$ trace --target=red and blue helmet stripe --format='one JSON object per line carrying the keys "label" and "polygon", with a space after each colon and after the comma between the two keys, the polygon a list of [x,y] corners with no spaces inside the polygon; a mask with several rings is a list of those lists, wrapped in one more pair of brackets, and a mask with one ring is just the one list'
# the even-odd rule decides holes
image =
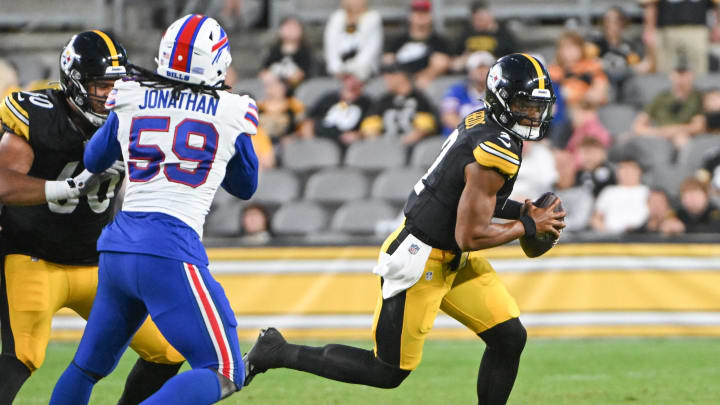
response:
{"label": "red and blue helmet stripe", "polygon": [[190,72],[194,43],[202,25],[207,20],[207,16],[195,14],[186,19],[177,34],[171,55],[171,61],[170,68],[177,71]]}
{"label": "red and blue helmet stripe", "polygon": [[212,61],[213,66],[217,62],[220,56],[224,50],[229,48],[229,43],[228,38],[224,29],[220,28],[221,35],[219,41],[212,46],[211,52],[215,52],[217,49],[217,53]]}

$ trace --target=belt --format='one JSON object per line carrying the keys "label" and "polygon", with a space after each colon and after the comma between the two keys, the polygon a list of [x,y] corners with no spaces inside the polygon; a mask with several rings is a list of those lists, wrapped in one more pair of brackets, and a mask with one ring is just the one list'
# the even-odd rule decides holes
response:
{"label": "belt", "polygon": [[[438,260],[444,262],[449,262],[450,270],[457,270],[458,267],[464,254],[459,251],[444,250],[433,247],[429,257],[431,259]],[[387,254],[392,255],[402,243],[409,235],[412,235],[422,242],[432,246],[432,245],[426,242],[424,238],[419,236],[416,231],[410,232],[404,224],[401,230],[396,237],[390,244],[386,252]]]}

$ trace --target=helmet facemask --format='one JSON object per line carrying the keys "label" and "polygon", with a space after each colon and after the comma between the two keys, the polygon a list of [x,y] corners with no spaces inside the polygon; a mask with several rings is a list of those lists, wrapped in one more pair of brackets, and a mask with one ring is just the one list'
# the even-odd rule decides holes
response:
{"label": "helmet facemask", "polygon": [[[534,141],[543,138],[547,132],[552,118],[552,108],[555,100],[550,96],[549,90],[546,97],[530,96],[524,93],[517,93],[510,102],[508,108],[512,123],[509,129],[522,139]],[[541,90],[536,89],[534,93]]]}
{"label": "helmet facemask", "polygon": [[108,112],[105,106],[105,101],[113,86],[115,81],[122,77],[122,75],[109,75],[86,78],[85,80],[77,80],[71,73],[70,77],[76,89],[74,97],[70,98],[71,102],[75,105],[89,122],[95,126],[102,126],[107,119]]}

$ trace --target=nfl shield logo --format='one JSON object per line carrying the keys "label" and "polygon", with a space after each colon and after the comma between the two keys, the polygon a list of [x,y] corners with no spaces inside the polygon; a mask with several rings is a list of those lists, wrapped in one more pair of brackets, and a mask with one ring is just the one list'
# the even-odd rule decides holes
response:
{"label": "nfl shield logo", "polygon": [[414,255],[417,254],[420,248],[417,244],[411,244],[408,250],[410,254]]}

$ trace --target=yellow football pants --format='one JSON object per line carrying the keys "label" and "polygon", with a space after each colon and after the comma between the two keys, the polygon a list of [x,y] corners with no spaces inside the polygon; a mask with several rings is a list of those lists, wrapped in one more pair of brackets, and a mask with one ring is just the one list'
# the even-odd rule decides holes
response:
{"label": "yellow football pants", "polygon": [[[98,268],[94,266],[76,266],[60,265],[23,255],[12,254],[5,257],[2,291],[0,302],[0,314],[3,318],[2,327],[3,354],[13,355],[22,362],[33,372],[42,365],[50,335],[52,318],[57,311],[64,307],[70,308],[86,320],[89,316],[96,292],[98,280]],[[167,342],[153,322],[148,318],[135,335],[129,346],[148,362],[167,364],[174,364],[184,361],[183,357]]]}
{"label": "yellow football pants", "polygon": [[[455,256],[452,252],[438,249],[433,249],[425,265],[423,275],[417,283],[394,297],[384,299],[380,293],[374,314],[373,329],[372,333],[375,341],[375,353],[382,361],[406,370],[414,370],[421,361],[424,342],[440,309],[464,325],[477,334],[485,331],[498,324],[519,316],[519,309],[516,302],[500,280],[490,263],[478,253],[464,254],[457,270],[452,270],[450,264]],[[392,241],[396,239],[401,228],[387,238],[381,249],[386,253]]]}

